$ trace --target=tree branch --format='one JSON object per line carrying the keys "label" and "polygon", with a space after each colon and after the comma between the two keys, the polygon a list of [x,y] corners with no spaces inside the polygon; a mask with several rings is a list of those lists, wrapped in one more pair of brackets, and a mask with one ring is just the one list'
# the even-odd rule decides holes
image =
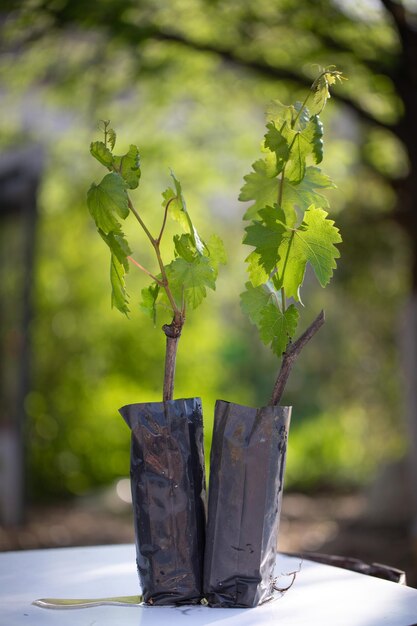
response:
{"label": "tree branch", "polygon": [[[189,39],[179,34],[163,31],[155,31],[149,37],[158,40],[179,43],[185,46],[201,52],[210,52],[216,54],[225,61],[242,68],[253,71],[266,77],[282,80],[289,80],[305,87],[310,88],[312,79],[287,68],[273,66],[264,61],[255,59],[244,58],[232,49],[222,47],[208,43],[204,43]],[[395,129],[397,124],[389,124],[378,119],[352,99],[337,93],[334,89],[331,94],[334,99],[347,106],[356,113],[359,118],[363,121],[382,128]]]}
{"label": "tree branch", "polygon": [[289,343],[284,354],[280,370],[276,381],[271,399],[269,404],[272,406],[278,405],[280,401],[287,381],[292,368],[301,351],[317,332],[325,322],[325,317],[323,309],[316,318],[301,336],[294,343]]}
{"label": "tree branch", "polygon": [[394,0],[380,0],[381,3],[389,14],[390,14],[395,24],[400,32],[407,27],[407,23],[406,12],[405,8],[402,2],[398,2]]}
{"label": "tree branch", "polygon": [[[263,60],[244,57],[235,50],[208,42],[200,42],[189,38],[181,34],[159,29],[151,24],[139,25],[123,22],[115,15],[111,19],[97,24],[105,29],[110,36],[114,36],[136,46],[148,40],[154,40],[178,43],[191,49],[203,52],[211,52],[217,55],[225,61],[238,67],[253,71],[264,76],[280,80],[288,80],[304,87],[310,87],[311,79],[288,68],[274,66]],[[381,127],[395,130],[397,125],[384,122],[375,117],[354,100],[340,94],[334,89],[332,93],[334,99],[345,105],[355,112],[360,119],[367,123]],[[56,27],[62,28],[75,21],[72,15],[67,15],[65,11],[53,10],[48,6],[48,15],[54,20]],[[380,0],[391,14],[399,29],[402,20],[398,17],[404,13],[404,6],[392,0]],[[319,33],[318,38],[328,45],[337,49],[343,47],[340,42],[332,41],[333,36],[323,37],[323,33]],[[367,64],[366,59],[361,59],[362,63]],[[387,71],[381,67],[380,71],[387,73]],[[403,28],[408,26],[406,20]]]}
{"label": "tree branch", "polygon": [[359,54],[356,50],[346,45],[335,36],[337,33],[337,28],[333,33],[325,32],[323,28],[320,28],[321,22],[320,25],[315,23],[314,31],[324,48],[327,55],[329,50],[344,54],[355,55],[358,61],[365,66],[372,72],[378,74],[384,74],[393,80],[395,79],[395,57],[390,56],[388,62],[386,61],[385,54],[389,54],[384,52],[384,58],[379,59],[378,61],[371,59]]}

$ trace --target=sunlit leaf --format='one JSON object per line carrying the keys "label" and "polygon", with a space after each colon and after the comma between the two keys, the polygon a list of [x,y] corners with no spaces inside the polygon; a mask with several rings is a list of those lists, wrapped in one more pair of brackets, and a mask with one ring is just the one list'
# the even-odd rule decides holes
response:
{"label": "sunlit leaf", "polygon": [[112,306],[116,307],[121,312],[127,315],[129,313],[128,302],[128,296],[126,292],[124,279],[125,271],[124,265],[119,260],[115,254],[111,254],[111,262],[110,275],[112,290],[111,298]]}
{"label": "sunlit leaf", "polygon": [[294,185],[298,185],[305,176],[306,168],[306,159],[311,156],[317,164],[322,161],[323,155],[323,127],[318,116],[314,116],[307,124],[303,130],[298,132],[295,136],[291,148],[290,159],[285,172],[287,179]]}
{"label": "sunlit leaf", "polygon": [[269,273],[265,271],[265,270],[262,264],[262,258],[256,251],[252,251],[245,260],[247,264],[247,272],[251,282],[254,287],[261,285],[267,282],[269,278]]}
{"label": "sunlit leaf", "polygon": [[279,160],[284,161],[288,160],[289,152],[289,146],[287,140],[280,130],[276,127],[274,122],[269,122],[267,125],[268,132],[265,135],[265,145],[270,151],[274,152]]}
{"label": "sunlit leaf", "polygon": [[339,81],[345,80],[341,72],[334,70],[334,66],[329,66],[319,77],[314,84],[314,93],[313,102],[310,106],[310,114],[315,115],[320,114],[326,104],[327,100],[331,97],[329,89],[329,85],[332,85]]}
{"label": "sunlit leaf", "polygon": [[113,156],[110,150],[106,146],[103,142],[99,141],[95,141],[90,144],[90,152],[93,157],[103,165],[111,169],[113,162]]}
{"label": "sunlit leaf", "polygon": [[299,101],[297,101],[294,106],[294,108],[297,114],[297,122],[298,122],[296,130],[301,130],[305,129],[309,122],[310,118],[310,112],[308,108]]}
{"label": "sunlit leaf", "polygon": [[197,307],[207,295],[206,286],[215,290],[215,272],[207,257],[198,254],[191,263],[179,257],[170,263],[166,268],[167,273],[170,285],[176,297],[178,304],[180,304],[183,296],[187,303],[193,308]]}
{"label": "sunlit leaf", "polygon": [[266,108],[266,116],[267,122],[272,122],[279,130],[285,124],[290,128],[292,124],[293,118],[294,107],[292,106],[285,105],[278,100],[273,100],[269,102]]}
{"label": "sunlit leaf", "polygon": [[327,198],[317,190],[335,188],[334,184],[328,176],[324,174],[317,168],[313,166],[307,166],[303,180],[298,185],[294,184],[289,180],[285,178],[284,185],[284,190],[282,206],[286,213],[296,207],[304,211],[312,204],[327,208],[329,205]]}
{"label": "sunlit leaf", "polygon": [[114,306],[120,311],[125,314],[129,313],[128,302],[128,295],[125,288],[124,276],[129,270],[129,263],[127,258],[131,251],[122,231],[105,233],[100,229],[98,229],[101,236],[108,246],[111,252],[111,268],[110,275],[112,290],[112,306]]}
{"label": "sunlit leaf", "polygon": [[262,318],[262,311],[274,296],[273,290],[265,284],[255,287],[249,282],[245,283],[246,290],[240,295],[241,303],[241,307],[243,311],[249,318],[254,325],[259,326]]}
{"label": "sunlit leaf", "polygon": [[174,183],[174,189],[168,188],[163,194],[163,205],[165,208],[169,202],[168,210],[171,217],[175,220],[180,223],[184,231],[189,233],[192,236],[194,245],[197,251],[202,255],[204,251],[204,244],[201,240],[197,231],[193,224],[187,209],[180,182],[171,170],[171,176]]}
{"label": "sunlit leaf", "polygon": [[152,283],[149,287],[142,289],[141,292],[142,299],[140,303],[140,307],[146,314],[150,316],[153,321],[154,325],[156,324],[156,305],[160,289],[159,285],[156,283]]}
{"label": "sunlit leaf", "polygon": [[324,107],[327,101],[330,98],[329,85],[326,72],[316,81],[316,83],[314,91],[313,102],[310,106],[310,111],[311,115],[315,115],[320,114]]}
{"label": "sunlit leaf", "polygon": [[222,239],[217,235],[213,233],[206,244],[206,249],[207,249],[210,262],[213,268],[217,271],[220,264],[227,264],[227,256],[225,248]]}
{"label": "sunlit leaf", "polygon": [[121,156],[114,156],[114,166],[126,183],[130,189],[134,189],[138,187],[139,181],[141,176],[140,163],[140,157],[138,147],[132,144],[126,154]]}
{"label": "sunlit leaf", "polygon": [[112,128],[108,128],[107,131],[107,140],[111,150],[113,150],[116,142],[116,133],[114,129]]}
{"label": "sunlit leaf", "polygon": [[323,125],[318,115],[314,115],[310,120],[307,126],[302,134],[303,139],[307,140],[310,144],[312,148],[312,154],[317,165],[322,161],[323,157]]}
{"label": "sunlit leaf", "polygon": [[278,186],[277,179],[269,176],[267,164],[264,159],[260,159],[251,165],[254,171],[244,177],[245,183],[241,190],[239,197],[239,201],[248,201],[252,200],[255,202],[248,208],[243,219],[248,220],[254,218],[259,210],[269,205],[273,205],[276,202],[278,193]]}
{"label": "sunlit leaf", "polygon": [[116,217],[117,215],[124,219],[129,215],[128,200],[126,189],[126,185],[123,179],[117,173],[108,173],[98,185],[92,184],[87,195],[87,202],[89,210],[96,223],[97,227],[106,234],[112,231],[116,231],[120,230],[120,226]]}
{"label": "sunlit leaf", "polygon": [[242,242],[248,245],[254,246],[259,259],[260,264],[268,275],[276,266],[278,262],[278,249],[282,239],[282,236],[285,231],[285,226],[282,222],[284,218],[283,211],[275,207],[267,207],[258,212],[262,221],[255,221],[245,229],[246,234]]}
{"label": "sunlit leaf", "polygon": [[327,214],[323,209],[312,206],[305,213],[303,221],[299,228],[284,233],[279,250],[279,255],[282,261],[282,265],[279,272],[280,286],[284,287],[287,296],[299,300],[299,290],[303,282],[306,265],[310,263],[320,283],[323,287],[329,282],[336,267],[336,259],[341,255],[335,245],[341,242],[341,236],[333,221],[327,218]]}
{"label": "sunlit leaf", "polygon": [[277,155],[273,152],[271,152],[265,145],[265,141],[261,145],[262,158],[265,163],[265,170],[266,176],[272,178],[277,176],[280,171],[282,171],[283,162],[277,158]]}
{"label": "sunlit leaf", "polygon": [[188,233],[180,235],[175,235],[173,239],[176,255],[188,262],[192,262],[196,254],[196,250],[194,244],[192,236]]}
{"label": "sunlit leaf", "polygon": [[127,241],[124,235],[121,231],[111,232],[106,234],[101,230],[99,228],[99,233],[110,249],[111,253],[115,255],[118,260],[123,266],[126,273],[129,271],[129,265],[127,257],[132,253],[130,249]]}
{"label": "sunlit leaf", "polygon": [[310,145],[302,140],[300,133],[297,133],[294,139],[290,154],[290,159],[285,171],[286,179],[294,185],[298,185],[304,177],[306,168],[306,157],[310,151]]}
{"label": "sunlit leaf", "polygon": [[261,340],[267,345],[270,344],[272,350],[277,356],[281,356],[285,350],[290,340],[293,338],[297,328],[299,317],[299,313],[296,307],[292,304],[288,307],[284,313],[272,302],[268,302],[262,310],[260,314],[259,328]]}

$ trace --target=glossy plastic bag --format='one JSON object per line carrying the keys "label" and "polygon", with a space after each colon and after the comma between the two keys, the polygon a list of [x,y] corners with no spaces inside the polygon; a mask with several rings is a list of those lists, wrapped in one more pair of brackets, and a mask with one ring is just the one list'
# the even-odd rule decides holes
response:
{"label": "glossy plastic bag", "polygon": [[218,400],[216,404],[210,466],[209,501],[204,572],[204,593],[211,607],[254,607],[273,598],[274,586],[273,574],[276,557],[276,549],[291,408],[270,406],[258,409],[238,405]]}
{"label": "glossy plastic bag", "polygon": [[131,429],[131,482],[136,542],[138,572],[145,602],[154,605],[190,604],[199,602],[202,596],[202,581],[204,548],[206,499],[202,412],[200,398],[190,398],[157,403],[131,404],[120,409],[121,414]]}

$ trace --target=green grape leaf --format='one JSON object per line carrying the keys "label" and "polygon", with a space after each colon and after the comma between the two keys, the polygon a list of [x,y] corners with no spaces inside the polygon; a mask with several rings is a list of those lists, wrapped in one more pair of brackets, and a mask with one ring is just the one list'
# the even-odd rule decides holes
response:
{"label": "green grape leaf", "polygon": [[177,303],[181,303],[183,296],[187,304],[193,308],[197,307],[207,295],[206,286],[215,290],[215,272],[207,257],[197,254],[191,263],[179,257],[166,266],[166,270],[170,286]]}
{"label": "green grape leaf", "polygon": [[246,234],[243,240],[244,244],[250,245],[255,247],[255,251],[259,257],[259,262],[268,276],[276,266],[279,260],[278,253],[278,249],[282,240],[282,236],[286,229],[285,223],[285,217],[282,209],[276,207],[266,207],[258,212],[262,221],[256,221],[246,228]]}
{"label": "green grape leaf", "polygon": [[185,200],[183,196],[181,184],[172,171],[171,172],[171,176],[173,180],[175,189],[169,188],[162,194],[163,198],[163,205],[165,208],[169,202],[169,212],[172,218],[180,224],[185,232],[187,232],[192,236],[194,245],[196,249],[200,254],[204,254],[204,242],[202,242],[196,229],[193,224],[189,214],[187,210]]}
{"label": "green grape leaf", "polygon": [[156,307],[158,296],[160,291],[160,287],[157,283],[153,283],[149,286],[141,290],[142,299],[140,303],[140,307],[146,314],[150,316],[153,321],[154,325],[156,324]]}
{"label": "green grape leaf", "polygon": [[114,129],[112,128],[107,128],[107,140],[111,150],[113,150],[116,142],[116,133]]}
{"label": "green grape leaf", "polygon": [[322,287],[329,283],[336,265],[336,260],[340,255],[336,245],[342,241],[339,232],[323,208],[328,208],[328,201],[322,190],[335,187],[331,180],[311,163],[318,164],[323,160],[323,127],[318,115],[329,97],[329,85],[342,78],[340,73],[330,66],[324,70],[313,84],[313,93],[309,99],[313,106],[307,108],[304,103],[296,102],[294,106],[287,107],[276,101],[272,102],[267,109],[267,129],[262,146],[263,157],[252,165],[253,171],[245,177],[239,200],[252,202],[243,217],[252,223],[246,228],[243,243],[255,247],[246,259],[250,281],[246,285],[246,290],[241,296],[241,307],[258,328],[262,339],[279,357],[285,352],[296,331],[300,314],[293,303],[286,309],[284,295],[300,302],[300,289],[304,279],[306,267],[309,263]]}
{"label": "green grape leaf", "polygon": [[218,268],[220,264],[227,264],[227,256],[225,248],[223,242],[219,236],[213,233],[206,244],[206,248],[208,252],[210,263],[216,272],[217,277]]}
{"label": "green grape leaf", "polygon": [[290,154],[290,159],[286,168],[285,175],[287,180],[291,182],[294,185],[298,185],[304,177],[306,169],[306,157],[310,151],[310,145],[302,139],[301,133],[297,133],[294,139]]}
{"label": "green grape leaf", "polygon": [[312,166],[306,167],[306,178],[308,186],[314,189],[319,189],[336,188],[336,186],[333,182],[328,175],[324,174],[319,168]]}
{"label": "green grape leaf", "polygon": [[335,245],[342,241],[339,231],[334,225],[333,221],[327,218],[327,214],[323,209],[312,206],[305,213],[303,221],[299,228],[286,232],[283,236],[281,244],[278,252],[282,263],[279,276],[280,281],[279,286],[284,287],[287,297],[292,297],[296,300],[300,300],[299,291],[304,278],[306,264],[310,263],[322,288],[329,282],[336,267],[336,259],[341,255]]}
{"label": "green grape leaf", "polygon": [[269,280],[269,275],[262,266],[261,257],[256,251],[252,251],[244,261],[248,264],[247,271],[248,275],[253,286],[256,287],[261,285],[265,283]]}
{"label": "green grape leaf", "polygon": [[90,152],[93,157],[103,165],[110,169],[113,163],[113,156],[110,150],[106,146],[103,142],[99,141],[95,141],[90,144]]}
{"label": "green grape leaf", "polygon": [[115,254],[111,254],[110,280],[111,278],[112,293],[111,298],[112,306],[117,308],[121,312],[126,315],[129,313],[128,302],[128,294],[126,293],[124,277],[125,273],[125,267],[119,260]]}
{"label": "green grape leaf", "polygon": [[305,211],[310,205],[315,204],[327,208],[329,205],[327,198],[316,190],[336,187],[329,177],[321,172],[320,169],[313,166],[308,166],[305,171],[305,175],[302,181],[297,185],[293,184],[289,179],[285,178],[284,183],[284,189],[282,207],[287,215],[294,207],[298,207],[301,211]]}
{"label": "green grape leaf", "polygon": [[273,152],[271,152],[265,145],[265,141],[261,145],[262,157],[265,163],[265,170],[266,176],[272,178],[277,176],[280,171],[282,171],[282,162],[277,159],[277,155]]}
{"label": "green grape leaf", "polygon": [[285,124],[287,128],[291,128],[293,120],[294,108],[291,104],[290,106],[282,104],[279,100],[273,100],[267,105],[266,112],[266,116],[267,122],[271,122],[274,123],[275,127],[281,129]]}
{"label": "green grape leaf", "polygon": [[333,66],[329,66],[316,80],[313,85],[314,94],[313,103],[310,107],[310,114],[315,115],[320,114],[326,104],[327,100],[331,97],[329,89],[329,85],[332,85],[339,81],[345,80],[341,72],[335,70]]}
{"label": "green grape leaf", "polygon": [[129,270],[128,255],[130,255],[131,251],[122,231],[113,232],[106,234],[100,229],[97,230],[110,249],[111,253],[111,268],[110,275],[112,290],[112,306],[115,306],[118,310],[127,315],[129,311],[128,304],[128,295],[125,288],[124,276]]}
{"label": "green grape leaf", "polygon": [[[168,203],[169,202],[173,202],[171,203],[177,202],[177,197],[174,190],[173,191],[172,187],[169,187],[162,192],[162,205],[164,209]],[[171,212],[171,217],[175,218],[176,219],[172,213]],[[184,230],[187,230],[187,227],[185,226]],[[184,224],[188,224],[188,222],[184,222]],[[180,219],[175,220],[178,222],[179,220]],[[182,219],[184,219],[184,215]]]}
{"label": "green grape leaf", "polygon": [[266,206],[275,204],[278,192],[278,183],[276,177],[270,177],[268,165],[264,159],[258,159],[252,166],[254,171],[244,177],[245,183],[240,192],[239,200],[243,202],[253,200],[254,204],[249,207],[244,216],[243,220],[249,220],[253,218],[257,215],[258,211]]}
{"label": "green grape leaf", "polygon": [[192,263],[196,254],[196,250],[194,244],[192,236],[188,233],[180,235],[175,235],[173,239],[174,241],[174,246],[176,255],[180,257],[186,261]]}
{"label": "green grape leaf", "polygon": [[284,136],[281,131],[277,129],[274,122],[269,122],[267,125],[268,132],[265,134],[264,141],[265,145],[270,151],[275,153],[278,159],[282,161],[287,161],[289,154],[289,146],[287,140]]}
{"label": "green grape leaf", "polygon": [[124,219],[129,215],[128,200],[126,189],[126,185],[122,178],[116,173],[108,173],[98,185],[92,184],[87,195],[87,202],[89,210],[98,228],[106,234],[110,232],[120,230],[120,225],[115,215],[117,215]]}
{"label": "green grape leaf", "polygon": [[262,312],[266,306],[274,296],[275,290],[271,287],[270,283],[268,283],[254,287],[250,282],[245,283],[246,290],[240,295],[241,307],[243,311],[249,318],[252,323],[259,327],[262,316]]}
{"label": "green grape leaf", "polygon": [[302,139],[308,143],[311,147],[311,152],[313,156],[315,163],[318,164],[322,161],[323,157],[323,125],[318,115],[314,115],[310,120],[305,129],[302,133]]}
{"label": "green grape leaf", "polygon": [[163,199],[162,204],[164,209],[169,203],[169,207],[168,207],[170,215],[174,220],[180,223],[184,231],[189,232],[189,224],[187,214],[183,209],[182,204],[180,199],[178,199],[176,194],[172,187],[168,187],[162,194]]}
{"label": "green grape leaf", "polygon": [[285,110],[288,107],[276,99],[269,102],[266,108],[265,114],[267,122],[272,122],[276,125],[280,126],[279,121]]}
{"label": "green grape leaf", "polygon": [[138,147],[132,144],[126,154],[122,156],[114,156],[113,164],[115,168],[120,174],[130,189],[134,189],[138,187],[141,175],[140,164],[140,157]]}
{"label": "green grape leaf", "polygon": [[311,155],[316,163],[320,163],[323,157],[323,126],[318,117],[314,116],[308,123],[303,130],[299,132],[295,135],[291,149],[290,160],[286,168],[285,175],[290,182],[295,185],[299,184],[305,176],[306,168],[306,158]]}
{"label": "green grape leaf", "polygon": [[329,85],[327,78],[328,75],[325,73],[316,81],[314,89],[313,103],[310,107],[310,111],[311,115],[315,115],[320,114],[326,104],[327,100],[330,98]]}
{"label": "green grape leaf", "polygon": [[116,257],[121,265],[122,264],[126,273],[128,273],[129,269],[129,265],[127,257],[132,253],[130,249],[127,241],[124,235],[121,231],[113,231],[107,234],[100,229],[97,229],[100,235],[106,243],[112,252]]}
{"label": "green grape leaf", "polygon": [[310,118],[310,114],[309,109],[305,106],[299,101],[297,101],[294,106],[295,112],[296,110],[296,115],[299,113],[297,120],[297,124],[299,129],[301,130],[305,129],[309,122]]}
{"label": "green grape leaf", "polygon": [[260,318],[259,328],[261,339],[266,345],[270,344],[273,351],[277,356],[281,356],[285,351],[288,344],[295,334],[299,318],[299,313],[296,307],[292,304],[288,307],[284,313],[271,302],[263,308]]}

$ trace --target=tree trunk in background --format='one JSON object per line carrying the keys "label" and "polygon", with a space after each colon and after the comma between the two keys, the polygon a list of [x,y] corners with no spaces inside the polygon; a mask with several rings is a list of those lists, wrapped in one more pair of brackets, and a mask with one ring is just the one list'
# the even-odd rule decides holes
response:
{"label": "tree trunk in background", "polygon": [[402,45],[402,50],[394,81],[404,104],[404,114],[398,125],[397,134],[407,149],[410,168],[408,175],[398,190],[398,201],[396,214],[400,224],[405,230],[410,242],[411,264],[411,275],[410,296],[405,309],[402,332],[402,358],[404,377],[404,391],[406,420],[408,431],[408,456],[410,472],[413,516],[411,528],[417,557],[417,115],[417,31],[407,20],[406,13],[400,3],[394,3],[390,0],[385,0],[384,4],[393,16]]}
{"label": "tree trunk in background", "polygon": [[402,360],[404,375],[405,409],[407,421],[409,450],[408,448],[408,455],[411,490],[413,500],[412,504],[413,517],[411,531],[416,554],[417,556],[417,294],[413,294],[410,298],[406,306],[403,321],[401,337],[401,344]]}
{"label": "tree trunk in background", "polygon": [[37,217],[36,197],[43,164],[42,151],[36,146],[3,155],[0,161],[0,232],[1,238],[0,275],[0,293],[2,304],[0,320],[0,353],[1,359],[0,388],[0,522],[6,525],[15,525],[23,522],[25,499],[25,444],[26,420],[25,401],[30,388],[31,351],[30,346],[30,325],[32,318],[32,295],[34,278],[35,240]]}

